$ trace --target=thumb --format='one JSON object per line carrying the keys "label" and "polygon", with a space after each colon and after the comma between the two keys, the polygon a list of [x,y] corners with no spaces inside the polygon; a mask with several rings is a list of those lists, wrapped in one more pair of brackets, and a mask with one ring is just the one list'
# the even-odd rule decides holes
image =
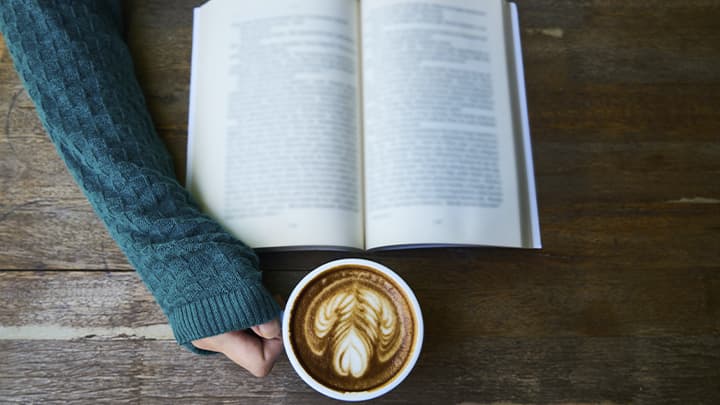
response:
{"label": "thumb", "polygon": [[254,326],[250,329],[259,336],[263,338],[268,339],[279,338],[281,335],[281,328],[280,323],[278,318],[276,318],[264,324]]}

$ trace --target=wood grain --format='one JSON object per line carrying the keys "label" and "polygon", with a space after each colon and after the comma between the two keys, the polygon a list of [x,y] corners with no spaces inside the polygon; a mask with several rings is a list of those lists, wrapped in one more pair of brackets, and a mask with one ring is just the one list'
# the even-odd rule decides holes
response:
{"label": "wood grain", "polygon": [[[537,251],[486,248],[375,252],[358,255],[385,263],[400,273],[413,287],[423,307],[427,325],[426,345],[419,365],[407,381],[378,403],[462,404],[517,403],[720,403],[720,136],[720,0],[579,0],[519,0],[536,176],[544,249]],[[258,381],[220,357],[197,357],[172,343],[165,318],[95,215],[57,156],[16,73],[0,35],[0,270],[0,292],[0,402],[263,403],[311,404],[332,402],[314,393],[295,376],[286,360],[281,360],[269,379]],[[192,11],[202,0],[128,0],[126,18],[128,41],[155,125],[174,158],[179,179],[184,177]],[[310,268],[348,254],[336,252],[261,253],[266,285],[285,295]]]}
{"label": "wood grain", "polygon": [[[535,339],[531,338],[472,337],[463,343],[426,346],[414,371],[397,389],[371,403],[449,404],[502,402],[555,404],[584,403],[686,404],[715,403],[720,396],[720,386],[716,384],[720,376],[720,341],[717,337],[657,338],[632,337]],[[95,403],[99,401],[142,403],[237,403],[322,404],[339,403],[314,392],[300,380],[283,356],[267,379],[258,380],[220,356],[200,357],[192,355],[170,342],[143,340],[108,341],[0,341],[0,399],[5,403],[64,403],[68,401]]]}
{"label": "wood grain", "polygon": [[[536,269],[509,268],[500,270],[481,266],[468,266],[459,261],[456,268],[440,271],[428,261],[408,258],[384,260],[374,257],[396,269],[412,287],[421,305],[425,322],[427,344],[461,344],[475,336],[531,337],[578,336],[606,337],[615,336],[720,336],[720,272],[710,269],[695,269],[682,274],[664,268],[650,269],[637,273],[614,269],[591,273],[540,266]],[[0,272],[0,295],[5,299],[0,309],[0,327],[48,328],[54,326],[67,330],[89,328],[108,330],[119,327],[139,329],[166,323],[164,316],[136,274],[129,272]],[[271,291],[287,297],[291,289],[307,273],[302,271],[267,271],[263,277]]]}

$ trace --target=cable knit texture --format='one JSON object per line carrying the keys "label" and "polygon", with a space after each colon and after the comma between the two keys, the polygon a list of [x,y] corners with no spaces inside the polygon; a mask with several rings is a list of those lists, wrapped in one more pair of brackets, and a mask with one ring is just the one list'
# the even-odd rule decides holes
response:
{"label": "cable knit texture", "polygon": [[266,322],[278,315],[279,307],[262,285],[257,258],[252,250],[233,237],[214,221],[202,213],[175,177],[171,158],[156,133],[135,75],[130,54],[121,34],[122,26],[119,0],[1,0],[0,5],[0,28],[20,76],[50,137],[68,168],[115,240],[127,256],[167,316],[178,342],[196,353],[208,353],[189,344],[193,340]]}

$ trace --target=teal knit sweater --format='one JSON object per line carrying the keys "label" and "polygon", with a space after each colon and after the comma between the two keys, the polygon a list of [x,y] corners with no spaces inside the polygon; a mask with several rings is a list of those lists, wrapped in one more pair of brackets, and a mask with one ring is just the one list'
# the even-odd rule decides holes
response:
{"label": "teal knit sweater", "polygon": [[196,353],[210,353],[194,348],[190,342],[196,339],[242,329],[268,321],[278,315],[279,308],[262,284],[257,258],[254,252],[201,212],[175,177],[171,158],[156,133],[135,75],[131,57],[121,35],[122,29],[120,2],[108,0],[0,0],[0,28],[20,76],[36,108],[46,130],[68,168],[111,234],[154,296],[167,317],[178,342]]}

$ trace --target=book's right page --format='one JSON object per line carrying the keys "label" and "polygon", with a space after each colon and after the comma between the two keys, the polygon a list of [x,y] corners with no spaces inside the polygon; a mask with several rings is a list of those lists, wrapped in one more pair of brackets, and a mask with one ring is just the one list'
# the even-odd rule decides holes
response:
{"label": "book's right page", "polygon": [[363,73],[364,158],[366,221],[366,248],[414,245],[485,245],[515,247],[539,247],[539,238],[534,241],[528,222],[533,222],[527,199],[528,194],[524,155],[529,153],[523,142],[523,128],[517,94],[518,87],[514,49],[511,10],[504,0],[362,0],[361,14]]}

